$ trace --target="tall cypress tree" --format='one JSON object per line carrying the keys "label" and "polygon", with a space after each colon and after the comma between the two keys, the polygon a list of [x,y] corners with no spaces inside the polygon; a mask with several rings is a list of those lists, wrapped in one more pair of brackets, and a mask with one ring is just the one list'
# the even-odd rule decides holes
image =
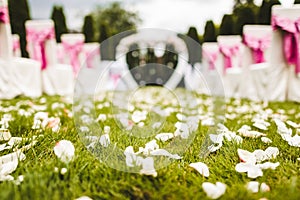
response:
{"label": "tall cypress tree", "polygon": [[56,40],[57,42],[61,42],[61,38],[60,38],[62,34],[67,33],[68,31],[66,23],[66,19],[64,13],[63,7],[55,5],[52,10],[51,18],[54,22],[55,24],[55,28]]}
{"label": "tall cypress tree", "polygon": [[234,35],[235,33],[235,28],[234,23],[233,16],[228,14],[225,14],[222,19],[219,32],[220,35]]}
{"label": "tall cypress tree", "polygon": [[212,20],[210,20],[206,22],[204,34],[203,38],[203,42],[216,42],[216,33],[215,26]]}
{"label": "tall cypress tree", "polygon": [[277,0],[264,0],[262,3],[262,4],[259,10],[258,17],[258,23],[260,24],[269,25],[271,22],[271,12],[272,6],[276,4],[280,4],[281,3]]}
{"label": "tall cypress tree", "polygon": [[28,57],[28,53],[26,50],[26,38],[25,21],[30,19],[30,16],[28,4],[27,0],[8,0],[8,6],[10,19],[12,31],[13,34],[18,34],[20,37],[21,52],[23,57]]}
{"label": "tall cypress tree", "polygon": [[94,26],[93,19],[92,15],[88,15],[86,16],[85,16],[84,20],[84,24],[82,30],[82,31],[85,36],[85,42],[93,42],[94,40]]}
{"label": "tall cypress tree", "polygon": [[235,33],[241,35],[242,35],[243,30],[243,26],[246,24],[255,24],[256,22],[256,18],[255,14],[253,10],[250,6],[246,5],[245,6],[241,6],[238,10],[236,15],[237,15],[236,25],[236,29]]}

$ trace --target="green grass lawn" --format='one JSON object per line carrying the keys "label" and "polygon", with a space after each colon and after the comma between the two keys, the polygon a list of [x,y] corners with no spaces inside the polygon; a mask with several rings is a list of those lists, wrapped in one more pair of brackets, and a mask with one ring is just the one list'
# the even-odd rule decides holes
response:
{"label": "green grass lawn", "polygon": [[[113,149],[109,149],[112,154],[107,153],[96,158],[84,145],[76,128],[80,128],[72,116],[72,104],[69,98],[44,96],[37,99],[31,99],[20,97],[8,101],[2,100],[0,104],[0,118],[7,114],[11,114],[13,118],[9,123],[9,130],[12,136],[17,137],[30,138],[38,136],[36,145],[24,152],[26,159],[19,162],[17,169],[10,174],[16,179],[19,175],[24,175],[24,180],[19,185],[14,181],[8,181],[0,182],[0,199],[75,199],[83,196],[87,196],[93,199],[204,199],[208,198],[202,188],[202,182],[216,183],[218,181],[227,185],[226,192],[220,199],[300,199],[300,159],[300,147],[291,147],[277,132],[277,128],[272,118],[268,116],[266,121],[271,123],[267,130],[263,131],[253,126],[252,118],[257,115],[262,115],[271,111],[284,119],[300,123],[300,104],[289,102],[272,102],[266,105],[261,102],[253,102],[246,100],[236,100],[226,101],[226,117],[223,123],[231,131],[235,132],[243,125],[250,125],[252,129],[266,134],[273,142],[269,144],[263,143],[260,138],[244,138],[241,144],[224,140],[223,145],[220,149],[203,157],[203,144],[210,128],[200,122],[190,146],[181,153],[182,158],[178,160],[164,159],[161,163],[167,160],[170,164],[157,170],[157,177],[144,175],[137,173],[128,173],[110,168],[107,164],[108,157],[114,155]],[[279,154],[276,158],[269,161],[281,163],[275,170],[268,169],[263,171],[263,176],[255,179],[248,178],[246,173],[238,173],[234,168],[240,161],[236,150],[240,148],[252,152],[257,149],[265,149],[270,146],[279,148]],[[107,103],[112,95],[107,94],[98,99],[95,104],[96,115],[107,114],[107,119],[103,122],[98,122],[100,127],[110,126],[111,130],[109,134],[111,143],[124,150],[127,146],[132,145],[136,151],[147,142],[153,139],[153,134],[149,137],[132,137],[128,132],[121,129],[111,113],[111,104]],[[159,100],[161,108],[172,107],[173,109],[168,116],[160,132],[175,132],[174,124],[178,121],[176,115],[180,110],[180,105],[173,101],[173,97],[158,93],[159,98],[166,98],[166,102]],[[48,117],[60,117],[61,126],[59,132],[53,132],[51,128],[37,129],[32,129],[35,112],[48,112]],[[75,147],[75,156],[71,162],[67,164],[60,161],[54,153],[53,149],[57,142],[64,139],[71,141]],[[183,114],[201,115],[202,117],[213,111],[210,98],[195,94],[198,104],[187,108]],[[246,184],[250,181],[264,182],[270,186],[270,192],[252,193],[246,189]],[[203,162],[209,167],[210,177],[204,177],[189,165],[194,162]],[[147,103],[147,95],[131,103],[138,107],[144,107]],[[0,151],[0,156],[11,153],[13,149]],[[67,172],[63,175],[58,171],[62,168],[67,168]],[[29,142],[24,141],[16,147],[20,148]],[[154,114],[150,120],[160,120]],[[169,144],[158,142],[161,148]],[[193,101],[193,98],[186,98],[185,102]],[[297,128],[292,128],[293,134],[297,133]],[[23,112],[28,112],[28,116],[21,116]],[[145,126],[150,124],[146,119]],[[150,93],[144,90],[144,95]],[[178,93],[185,94],[183,90]],[[137,129],[134,134],[139,134]],[[180,142],[177,148],[181,148]],[[173,147],[174,152],[178,151]]]}

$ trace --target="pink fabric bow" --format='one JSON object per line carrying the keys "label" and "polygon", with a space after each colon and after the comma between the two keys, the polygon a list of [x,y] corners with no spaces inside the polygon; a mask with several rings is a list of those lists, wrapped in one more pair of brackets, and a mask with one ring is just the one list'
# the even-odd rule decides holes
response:
{"label": "pink fabric bow", "polygon": [[[34,59],[41,62],[42,66],[41,67],[42,70],[46,69],[47,65],[46,53],[45,48],[45,44],[47,40],[53,39],[55,38],[55,34],[53,26],[52,28],[45,29],[39,30],[39,31],[35,29],[29,28],[26,29],[26,35],[27,41],[33,45],[33,59]],[[28,51],[30,52],[29,46],[27,46]]]}
{"label": "pink fabric bow", "polygon": [[10,22],[9,17],[8,11],[8,7],[7,6],[3,6],[1,7],[0,8],[0,22],[6,24]]}
{"label": "pink fabric bow", "polygon": [[215,63],[217,59],[218,55],[218,52],[214,52],[208,51],[203,49],[202,51],[203,53],[203,57],[204,57],[208,60],[209,66],[209,70],[214,70],[216,67]]}
{"label": "pink fabric bow", "polygon": [[220,45],[219,48],[220,52],[223,54],[224,58],[224,72],[226,72],[226,70],[232,67],[232,57],[237,55],[237,52],[238,54],[240,48],[239,45],[228,46],[224,45]]}
{"label": "pink fabric bow", "polygon": [[70,57],[70,64],[72,65],[75,76],[77,76],[78,73],[80,69],[80,64],[79,55],[83,49],[84,42],[82,41],[77,42],[73,43],[72,44],[65,41],[62,41],[62,44],[64,49],[64,53],[69,55]]}
{"label": "pink fabric bow", "polygon": [[98,48],[94,49],[94,48],[91,50],[86,50],[85,52],[86,58],[87,68],[92,68],[93,66],[93,58],[98,55],[100,55],[100,49]]}
{"label": "pink fabric bow", "polygon": [[259,38],[244,34],[243,39],[243,43],[251,49],[253,58],[255,64],[265,62],[264,54],[264,50],[265,50],[270,47],[271,41],[271,35],[267,35],[263,37]]}
{"label": "pink fabric bow", "polygon": [[298,74],[300,73],[300,66],[299,43],[300,23],[300,18],[294,21],[290,20],[291,19],[276,16],[272,16],[272,26],[274,30],[279,29],[283,31],[283,49],[285,58],[288,64],[294,64],[295,66],[295,73]]}

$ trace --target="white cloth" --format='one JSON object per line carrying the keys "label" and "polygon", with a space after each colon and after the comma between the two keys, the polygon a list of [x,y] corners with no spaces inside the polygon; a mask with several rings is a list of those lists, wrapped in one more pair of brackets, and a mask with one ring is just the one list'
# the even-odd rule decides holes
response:
{"label": "white cloth", "polygon": [[[265,62],[257,64],[254,63],[252,50],[245,44],[245,50],[243,56],[242,68],[243,70],[242,79],[241,83],[240,90],[241,97],[247,98],[253,100],[265,100],[266,98],[267,83],[269,82],[268,75],[268,69],[271,58],[271,53],[272,45],[271,47],[271,40],[268,48],[264,50],[264,54]],[[263,38],[268,38],[272,39],[272,27],[268,25],[245,25],[243,28],[243,34],[249,37],[254,37],[258,39]]]}

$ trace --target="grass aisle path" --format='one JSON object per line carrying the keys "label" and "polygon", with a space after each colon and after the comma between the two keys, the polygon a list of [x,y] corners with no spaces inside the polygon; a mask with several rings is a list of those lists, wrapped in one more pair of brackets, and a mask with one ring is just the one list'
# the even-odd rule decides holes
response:
{"label": "grass aisle path", "polygon": [[[72,116],[72,106],[67,98],[45,96],[38,99],[17,98],[9,101],[0,101],[0,118],[10,118],[8,129],[13,137],[31,138],[38,135],[37,144],[24,152],[26,159],[19,162],[16,170],[10,174],[16,179],[19,175],[24,175],[24,180],[19,184],[15,181],[6,181],[0,182],[0,199],[75,199],[82,196],[88,196],[93,199],[208,199],[202,188],[202,182],[216,183],[218,181],[227,185],[226,192],[220,199],[300,199],[300,148],[291,146],[277,133],[277,127],[270,115],[276,116],[286,121],[290,120],[300,125],[300,108],[299,104],[289,102],[279,103],[271,103],[266,107],[260,102],[256,102],[233,100],[227,103],[226,119],[224,124],[230,131],[235,132],[244,125],[250,125],[252,129],[265,134],[272,140],[271,144],[262,143],[261,138],[244,138],[241,144],[224,140],[222,147],[203,159],[199,157],[201,147],[209,127],[200,122],[193,142],[181,159],[172,161],[167,167],[157,170],[157,177],[143,175],[136,173],[127,173],[115,170],[100,162],[89,152],[81,142],[77,133]],[[252,152],[257,149],[265,149],[270,146],[279,148],[279,155],[275,158],[268,161],[273,162],[281,163],[275,170],[269,169],[263,171],[263,176],[253,179],[247,177],[247,173],[240,173],[235,170],[235,166],[241,162],[236,149],[242,149]],[[69,140],[75,145],[75,156],[69,164],[65,164],[58,159],[52,150],[59,140]],[[60,117],[60,128],[58,132],[53,131],[49,126],[41,129],[32,129],[34,122],[34,115],[38,112],[47,112],[49,117]],[[247,190],[245,185],[250,181],[263,182],[270,186],[270,191],[254,193]],[[269,112],[266,120],[271,124],[265,132],[253,126],[252,119],[257,115],[262,115]],[[203,162],[209,167],[210,177],[204,177],[189,165],[194,162]],[[113,143],[117,135],[122,134],[116,127],[115,122],[108,117],[103,124],[111,127],[111,133],[110,137]],[[97,112],[107,114],[108,110],[105,98],[98,102]],[[167,123],[177,121],[175,112],[170,114]],[[0,156],[13,152],[12,148],[0,152]],[[300,129],[287,125],[293,132],[293,136]],[[29,142],[22,141],[17,147],[22,147]],[[63,175],[59,172],[63,168],[67,168],[67,172]],[[167,124],[167,131],[172,131],[173,126]],[[120,148],[125,148],[129,144],[124,144]],[[138,142],[136,147],[144,145]]]}

